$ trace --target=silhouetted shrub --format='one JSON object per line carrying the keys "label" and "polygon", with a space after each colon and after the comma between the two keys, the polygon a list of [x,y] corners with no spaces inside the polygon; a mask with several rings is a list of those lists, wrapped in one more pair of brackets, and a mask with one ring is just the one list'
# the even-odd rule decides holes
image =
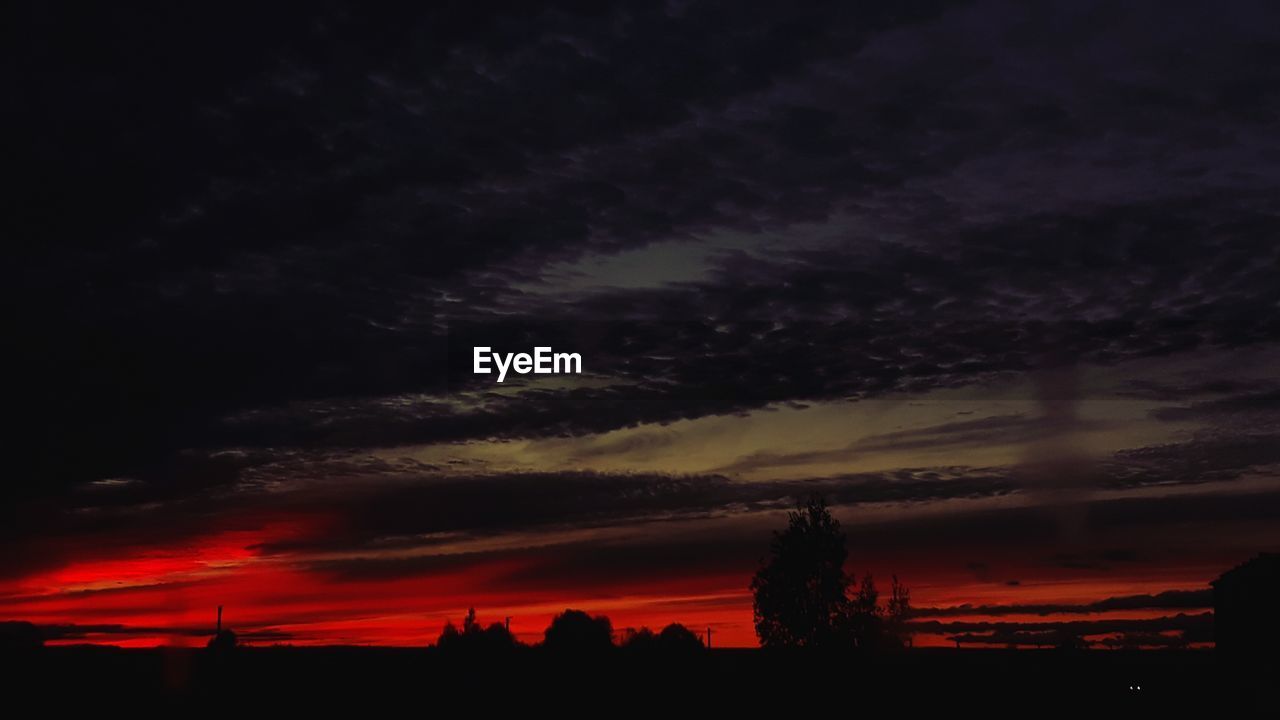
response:
{"label": "silhouetted shrub", "polygon": [[451,622],[447,622],[436,642],[436,647],[442,651],[452,653],[481,654],[490,655],[513,651],[519,644],[504,624],[495,622],[484,628],[477,622],[475,608],[470,608],[464,620],[461,632]]}
{"label": "silhouetted shrub", "polygon": [[675,654],[697,652],[706,649],[698,636],[683,625],[678,623],[672,623],[664,628],[657,637],[657,648],[664,653]]}
{"label": "silhouetted shrub", "polygon": [[699,636],[681,624],[672,623],[656,634],[647,627],[631,632],[623,639],[621,646],[629,652],[639,654],[648,654],[659,653],[665,655],[675,655],[701,651],[706,648]]}
{"label": "silhouetted shrub", "polygon": [[219,630],[208,642],[206,647],[213,652],[228,652],[235,649],[239,643],[235,632],[229,629]]}
{"label": "silhouetted shrub", "polygon": [[555,617],[545,632],[543,646],[546,650],[560,654],[589,654],[606,652],[613,648],[611,620],[603,616],[592,617],[580,610],[568,609]]}
{"label": "silhouetted shrub", "polygon": [[43,647],[44,639],[40,629],[30,622],[21,621],[0,622],[0,651],[9,652],[23,652],[36,650]]}
{"label": "silhouetted shrub", "polygon": [[621,643],[621,646],[629,651],[640,653],[646,653],[655,650],[657,642],[657,635],[647,627],[642,627],[637,630],[628,632]]}

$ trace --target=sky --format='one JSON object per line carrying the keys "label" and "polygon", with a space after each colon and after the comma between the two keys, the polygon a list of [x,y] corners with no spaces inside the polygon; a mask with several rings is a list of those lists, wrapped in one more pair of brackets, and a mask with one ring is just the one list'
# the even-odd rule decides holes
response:
{"label": "sky", "polygon": [[[1064,626],[1095,640],[1204,643],[1211,639],[1209,580],[1280,540],[1280,7],[1272,3],[1048,3],[448,2],[375,9],[337,1],[290,9],[238,3],[150,8],[19,5],[6,48],[7,123],[19,187],[6,192],[9,418],[0,531],[0,620],[34,622],[51,644],[203,645],[218,607],[248,643],[425,645],[471,607],[532,643],[565,607],[609,615],[616,629],[681,622],[725,645],[754,645],[749,580],[791,507],[820,493],[848,532],[851,571],[910,587],[920,645],[1021,643]],[[492,377],[471,373],[474,346],[518,353],[543,345],[582,355],[582,375]]]}

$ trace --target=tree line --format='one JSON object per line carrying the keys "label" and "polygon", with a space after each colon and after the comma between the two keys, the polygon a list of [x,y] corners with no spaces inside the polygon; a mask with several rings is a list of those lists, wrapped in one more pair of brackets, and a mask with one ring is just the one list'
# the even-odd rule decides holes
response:
{"label": "tree line", "polygon": [[[705,647],[699,636],[682,624],[673,623],[655,632],[646,627],[620,633],[615,644],[615,634],[610,618],[600,615],[593,616],[581,610],[568,609],[554,617],[544,633],[541,649],[551,653],[581,655],[602,654],[618,648],[633,652],[685,653],[702,651]],[[478,622],[474,608],[469,610],[460,627],[448,621],[434,644],[439,652],[489,655],[512,651],[524,647],[504,623],[495,622],[485,626]]]}
{"label": "tree line", "polygon": [[[814,496],[789,513],[787,528],[774,532],[768,552],[751,581],[754,626],[760,645],[766,649],[795,648],[867,652],[897,650],[911,645],[907,623],[910,613],[910,593],[894,576],[884,601],[870,573],[859,578],[847,570],[848,554],[846,536],[821,497]],[[556,616],[545,631],[541,647],[550,652],[580,654],[600,653],[617,647],[636,652],[695,652],[705,648],[701,638],[682,624],[672,623],[656,632],[646,628],[622,633],[615,644],[615,634],[609,617],[592,615],[580,610],[568,609]],[[524,647],[504,623],[480,624],[472,607],[459,627],[447,621],[434,646],[440,652],[492,654]],[[220,628],[209,644],[210,650],[227,651],[238,645],[234,632]]]}
{"label": "tree line", "polygon": [[[870,652],[880,652],[904,648],[910,644],[907,622],[910,611],[910,591],[893,576],[887,597],[883,599],[870,573],[859,577],[846,569],[848,554],[845,535],[821,497],[813,497],[788,514],[788,527],[774,533],[769,552],[749,584],[753,595],[753,619],[758,640],[763,648],[802,648]],[[615,648],[638,652],[694,652],[704,649],[703,639],[683,625],[675,622],[656,632],[646,628],[622,633],[617,640],[609,618],[571,609],[557,615],[545,631],[541,647],[548,652],[580,654],[602,653]],[[460,627],[447,622],[434,647],[443,652],[490,653],[508,651],[522,646],[503,622],[482,626],[471,608]]]}

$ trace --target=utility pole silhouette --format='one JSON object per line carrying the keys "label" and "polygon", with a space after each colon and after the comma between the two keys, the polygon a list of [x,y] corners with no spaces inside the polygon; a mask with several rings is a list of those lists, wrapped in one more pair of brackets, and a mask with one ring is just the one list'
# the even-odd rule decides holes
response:
{"label": "utility pole silhouette", "polygon": [[223,614],[223,606],[218,604],[217,611],[215,633],[206,646],[216,652],[226,652],[236,647],[237,643],[236,633],[231,630],[223,628],[222,618]]}
{"label": "utility pole silhouette", "polygon": [[709,627],[707,627],[706,632],[706,646],[709,650],[712,646],[712,629]]}

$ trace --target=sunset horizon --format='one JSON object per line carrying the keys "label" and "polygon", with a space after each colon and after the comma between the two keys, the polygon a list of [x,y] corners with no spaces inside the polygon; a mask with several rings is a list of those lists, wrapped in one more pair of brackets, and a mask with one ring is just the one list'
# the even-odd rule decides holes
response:
{"label": "sunset horizon", "polygon": [[9,195],[10,463],[0,502],[0,652],[20,655],[30,675],[183,699],[279,673],[300,688],[386,681],[389,688],[436,687],[495,658],[494,683],[516,677],[533,687],[577,662],[625,683],[683,667],[713,695],[830,673],[875,693],[999,693],[1005,673],[1030,697],[1211,699],[1260,693],[1280,628],[1280,378],[1280,4],[974,0],[907,2],[432,2],[369,7],[340,0],[301,7],[241,3],[99,6],[21,2],[12,14],[10,131],[17,190]]}

